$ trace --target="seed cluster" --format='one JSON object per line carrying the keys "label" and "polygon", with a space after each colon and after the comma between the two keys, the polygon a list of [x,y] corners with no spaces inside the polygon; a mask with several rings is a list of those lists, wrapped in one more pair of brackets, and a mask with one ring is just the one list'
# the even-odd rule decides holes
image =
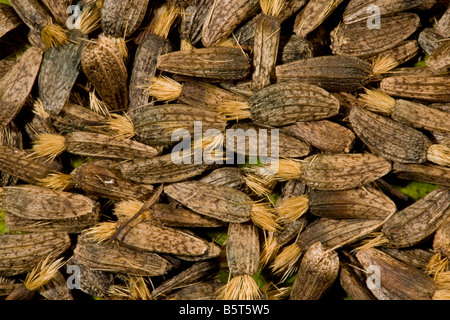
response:
{"label": "seed cluster", "polygon": [[[314,300],[322,299],[387,300],[401,299],[428,300],[450,299],[450,61],[450,8],[447,1],[435,0],[308,0],[103,0],[63,1],[11,0],[0,4],[0,295],[7,300],[131,299]],[[400,186],[409,183],[429,188],[421,196],[407,197]]]}

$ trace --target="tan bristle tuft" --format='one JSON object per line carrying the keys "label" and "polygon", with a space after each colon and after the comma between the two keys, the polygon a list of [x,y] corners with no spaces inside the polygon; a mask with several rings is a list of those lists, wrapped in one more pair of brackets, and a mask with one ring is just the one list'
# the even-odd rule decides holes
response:
{"label": "tan bristle tuft", "polygon": [[89,92],[89,108],[96,113],[104,116],[109,118],[112,116],[111,115],[105,103],[99,99],[95,93],[95,91],[91,91],[93,92]]}
{"label": "tan bristle tuft", "polygon": [[162,38],[167,39],[168,35],[170,31],[171,27],[179,15],[180,13],[180,9],[176,7],[172,6],[168,4],[164,4],[164,5],[157,9],[153,18],[152,22],[149,27],[151,32]]}
{"label": "tan bristle tuft", "polygon": [[117,114],[112,114],[112,117],[107,121],[107,125],[109,128],[114,134],[114,136],[129,139],[135,136],[135,132],[134,125],[130,117],[131,116],[125,115],[124,116]]}
{"label": "tan bristle tuft", "polygon": [[243,177],[246,184],[256,195],[261,196],[267,196],[271,193],[273,189],[276,184],[276,181],[273,176],[269,175],[260,175],[252,173],[253,172],[245,171]]}
{"label": "tan bristle tuft", "polygon": [[435,276],[435,281],[437,285],[439,290],[444,290],[450,292],[450,271],[446,271],[440,273]]}
{"label": "tan bristle tuft", "polygon": [[275,287],[273,284],[274,288],[266,291],[266,293],[268,300],[284,300],[288,298],[292,289],[292,287],[291,286],[285,287]]}
{"label": "tan bristle tuft", "polygon": [[262,298],[262,294],[256,282],[251,275],[245,274],[244,275],[236,276],[231,279],[226,285],[219,289],[218,296],[217,294],[219,300],[259,300]]}
{"label": "tan bristle tuft", "polygon": [[109,48],[115,48],[120,54],[121,56],[125,61],[128,57],[128,49],[124,38],[118,38],[107,35],[102,34],[98,36],[98,41],[99,45]]}
{"label": "tan bristle tuft", "polygon": [[65,137],[60,135],[47,134],[43,134],[38,136],[37,140],[33,144],[33,148],[34,154],[40,157],[47,157],[53,160],[62,153],[66,150],[66,141]]}
{"label": "tan bristle tuft", "polygon": [[79,29],[82,33],[87,35],[93,32],[99,28],[101,23],[101,9],[96,6],[90,6],[90,7],[82,11],[80,18]]}
{"label": "tan bristle tuft", "polygon": [[185,39],[181,39],[180,46],[180,51],[189,51],[195,49],[195,48],[189,40]]}
{"label": "tan bristle tuft", "polygon": [[67,174],[59,173],[52,173],[47,176],[47,177],[40,180],[40,185],[47,188],[54,190],[62,190],[71,189],[74,187],[75,183],[72,176]]}
{"label": "tan bristle tuft", "polygon": [[307,195],[301,195],[303,196],[292,197],[284,200],[275,208],[275,212],[279,215],[280,219],[283,223],[295,221],[308,211],[309,207],[309,200]]}
{"label": "tan bristle tuft", "polygon": [[436,290],[433,295],[432,300],[446,300],[446,301],[450,300],[450,290]]}
{"label": "tan bristle tuft", "polygon": [[388,72],[398,66],[399,64],[396,59],[392,57],[383,55],[379,55],[373,62],[372,66],[372,70],[373,74],[378,75],[380,75]]}
{"label": "tan bristle tuft", "polygon": [[374,237],[370,240],[364,240],[362,241],[362,245],[355,248],[352,252],[362,252],[372,248],[379,247],[385,245],[389,243],[389,240],[385,237],[383,233],[377,232],[379,233],[373,233],[367,237],[372,237],[370,236]]}
{"label": "tan bristle tuft", "polygon": [[42,100],[38,98],[35,102],[33,106],[33,114],[34,114],[39,117],[45,119],[49,118],[50,116],[45,109],[43,104]]}
{"label": "tan bristle tuft", "polygon": [[41,34],[42,40],[46,48],[54,48],[64,44],[68,43],[68,38],[66,33],[62,27],[56,24],[54,24],[50,23],[42,29]]}
{"label": "tan bristle tuft", "polygon": [[432,162],[439,165],[444,166],[450,167],[450,146],[445,145],[441,144],[433,144],[428,148],[427,155],[427,159]]}
{"label": "tan bristle tuft", "polygon": [[151,295],[144,277],[140,276],[129,275],[126,281],[126,285],[130,294],[131,295],[129,297],[133,300],[150,300],[151,296]]}
{"label": "tan bristle tuft", "polygon": [[281,12],[284,6],[284,0],[260,0],[260,4],[263,14],[277,17]]}
{"label": "tan bristle tuft", "polygon": [[116,222],[104,222],[97,224],[97,225],[86,230],[86,235],[87,239],[88,239],[95,242],[100,243],[108,241],[115,233],[118,225]]}
{"label": "tan bristle tuft", "polygon": [[281,229],[280,225],[278,224],[276,215],[274,214],[270,204],[266,203],[252,203],[252,209],[250,215],[253,223],[263,229],[271,232],[275,232]]}
{"label": "tan bristle tuft", "polygon": [[164,76],[159,76],[157,77],[152,77],[149,82],[149,84],[144,87],[149,95],[154,97],[160,101],[167,101],[176,100],[182,92],[182,85],[176,81],[168,77]]}
{"label": "tan bristle tuft", "polygon": [[278,243],[274,233],[273,232],[269,232],[264,242],[263,247],[260,254],[260,269],[262,269],[271,262],[278,253],[281,247]]}
{"label": "tan bristle tuft", "polygon": [[372,111],[386,115],[390,115],[391,111],[395,104],[395,99],[387,94],[380,90],[375,90],[365,89],[365,93],[360,95],[360,101],[366,104],[366,108],[371,111]]}
{"label": "tan bristle tuft", "polygon": [[296,244],[294,243],[285,247],[275,258],[272,264],[271,263],[271,268],[275,275],[281,275],[282,277],[281,283],[282,282],[292,275],[297,271],[298,267],[298,262],[302,253],[301,248]]}
{"label": "tan bristle tuft", "polygon": [[[124,201],[115,202],[114,213],[119,219],[122,219],[123,217],[127,219],[133,216],[144,206],[144,202],[143,202],[136,200],[128,200]],[[139,215],[138,219],[142,220],[146,219],[150,219],[151,215],[151,211],[147,210],[140,215]]]}
{"label": "tan bristle tuft", "polygon": [[227,120],[232,121],[230,120],[235,120],[248,119],[252,117],[250,110],[251,107],[250,107],[249,103],[245,102],[237,101],[227,101],[220,104],[222,105],[217,106],[217,111],[225,116]]}
{"label": "tan bristle tuft", "polygon": [[56,275],[58,271],[66,262],[62,262],[63,258],[61,258],[50,263],[49,264],[50,256],[48,257],[41,261],[27,276],[25,280],[24,284],[27,289],[31,291],[35,290],[46,284]]}
{"label": "tan bristle tuft", "polygon": [[281,180],[290,180],[297,179],[300,177],[301,173],[301,163],[297,161],[290,159],[280,159],[278,162],[277,168],[277,172],[274,172],[276,179]]}
{"label": "tan bristle tuft", "polygon": [[448,271],[449,263],[448,258],[443,258],[440,253],[435,253],[430,260],[425,270],[429,273],[427,274],[433,275],[435,280],[439,277],[439,275],[444,273],[444,272]]}
{"label": "tan bristle tuft", "polygon": [[223,40],[216,45],[214,46],[219,47],[236,47],[237,45],[235,41],[231,38],[227,38]]}

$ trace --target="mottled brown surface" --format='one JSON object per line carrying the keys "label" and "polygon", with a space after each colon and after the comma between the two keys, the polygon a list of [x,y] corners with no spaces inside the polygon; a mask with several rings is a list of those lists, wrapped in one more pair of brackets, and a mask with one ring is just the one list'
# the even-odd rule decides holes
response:
{"label": "mottled brown surface", "polygon": [[40,32],[44,27],[48,24],[51,17],[39,2],[38,0],[11,0],[9,2],[23,22],[30,28]]}
{"label": "mottled brown surface", "polygon": [[401,98],[423,100],[430,102],[445,102],[450,100],[450,78],[447,76],[436,76],[432,77],[428,76],[396,76],[383,79],[380,84],[380,88],[388,94]]}
{"label": "mottled brown surface", "polygon": [[12,7],[3,3],[1,4],[0,5],[0,37],[1,37],[10,31],[22,24],[21,20]]}
{"label": "mottled brown surface", "polygon": [[149,0],[105,0],[101,12],[101,27],[106,34],[118,38],[123,38],[132,35],[139,27],[144,19],[149,4]]}
{"label": "mottled brown surface", "polygon": [[226,250],[228,266],[232,275],[235,276],[246,275],[253,275],[257,272],[260,256],[260,246],[257,227],[251,223],[230,223],[228,227],[227,238],[227,243]]}
{"label": "mottled brown surface", "polygon": [[393,167],[393,173],[398,177],[402,179],[417,181],[434,184],[446,186],[450,187],[450,168],[442,166],[431,164],[405,164],[397,162],[394,162]]}

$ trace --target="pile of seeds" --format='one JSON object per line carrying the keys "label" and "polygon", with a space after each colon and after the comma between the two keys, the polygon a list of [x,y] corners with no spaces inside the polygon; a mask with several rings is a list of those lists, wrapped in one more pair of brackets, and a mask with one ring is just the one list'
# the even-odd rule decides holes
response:
{"label": "pile of seeds", "polygon": [[[450,9],[446,0],[169,0],[165,1],[133,0],[11,0],[0,3],[0,166],[1,188],[0,244],[0,297],[8,299],[306,299],[450,299],[450,48]],[[399,186],[412,182],[428,189],[414,199],[403,194]]]}

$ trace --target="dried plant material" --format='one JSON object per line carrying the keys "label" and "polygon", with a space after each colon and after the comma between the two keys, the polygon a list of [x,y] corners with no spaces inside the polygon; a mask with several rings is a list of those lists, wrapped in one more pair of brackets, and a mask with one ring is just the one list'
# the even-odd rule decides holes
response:
{"label": "dried plant material", "polygon": [[115,233],[118,226],[117,222],[101,222],[94,226],[89,228],[88,229],[84,231],[84,236],[85,236],[87,240],[97,243],[103,243],[108,242],[108,241]]}
{"label": "dried plant material", "polygon": [[327,120],[321,120],[317,121],[311,121],[299,122],[282,128],[291,135],[306,142],[322,151],[336,153],[349,153],[353,147],[356,139],[356,136],[353,131],[335,122]]}
{"label": "dried plant material", "polygon": [[386,73],[400,65],[410,60],[416,56],[419,52],[419,46],[417,40],[407,40],[402,42],[393,48],[388,50],[384,51],[373,58],[373,71],[375,75],[382,75]]}
{"label": "dried plant material", "polygon": [[435,28],[437,33],[439,33],[442,37],[446,38],[450,37],[450,9],[447,8],[447,9],[437,23]]}
{"label": "dried plant material", "polygon": [[428,266],[430,262],[433,258],[435,256],[431,250],[427,249],[423,249],[419,247],[399,248],[393,248],[384,246],[380,246],[379,250],[390,255],[398,260],[418,269],[426,271]]}
{"label": "dried plant material", "polygon": [[368,288],[365,282],[366,278],[364,271],[360,265],[357,259],[346,251],[342,251],[340,258],[339,283],[349,297],[353,300],[376,300]]}
{"label": "dried plant material", "polygon": [[450,191],[444,186],[433,191],[423,198],[417,201],[413,204],[398,212],[386,222],[382,229],[383,234],[389,239],[389,243],[397,247],[407,247],[412,246],[425,240],[434,233],[450,214],[450,203],[449,199],[450,195]]}
{"label": "dried plant material", "polygon": [[216,0],[211,7],[208,15],[205,19],[202,29],[202,42],[205,47],[209,47],[215,45],[225,38],[227,38],[240,23],[253,16],[259,10],[259,0],[252,0],[248,1],[244,0]]}
{"label": "dried plant material", "polygon": [[356,57],[342,56],[320,56],[296,61],[276,66],[276,72],[277,82],[298,81],[307,82],[321,87],[328,91],[337,92],[353,92],[363,87],[367,82],[370,76],[373,72],[371,65],[367,62]]}
{"label": "dried plant material", "polygon": [[101,22],[101,10],[95,5],[89,5],[83,9],[79,18],[79,25],[77,26],[82,33],[86,35],[88,35],[100,28]]}
{"label": "dried plant material", "polygon": [[240,189],[245,183],[244,178],[242,172],[239,168],[229,167],[219,168],[214,170],[210,173],[202,177],[199,181],[205,183],[216,185],[225,186]]}
{"label": "dried plant material", "polygon": [[47,176],[43,178],[38,180],[37,184],[44,187],[54,190],[59,190],[61,191],[69,189],[73,189],[74,185],[74,181],[72,176],[70,175],[56,172],[52,172],[47,175]]}
{"label": "dried plant material", "polygon": [[43,54],[41,50],[35,47],[31,47],[25,51],[11,69],[2,79],[2,86],[0,89],[0,102],[2,106],[0,114],[0,127],[4,127],[13,120],[23,107],[27,99],[30,94],[39,70]]}
{"label": "dried plant material", "polygon": [[0,258],[0,274],[3,276],[10,276],[24,273],[31,270],[43,259],[47,257],[50,259],[56,258],[66,251],[70,245],[70,240],[68,234],[63,232],[42,232],[40,233],[12,234],[4,234],[0,236]]}
{"label": "dried plant material", "polygon": [[427,159],[432,162],[442,166],[445,166],[450,167],[450,146],[439,144],[434,144],[429,147],[427,151]]}
{"label": "dried plant material", "polygon": [[1,4],[0,5],[0,21],[3,21],[0,25],[0,38],[7,33],[12,30],[16,28],[22,24],[21,20],[12,7],[3,3]]}
{"label": "dried plant material", "polygon": [[148,85],[146,89],[149,95],[155,97],[157,100],[164,101],[176,100],[180,95],[182,91],[182,86],[181,84],[166,76],[155,77],[151,78]]}
{"label": "dried plant material", "polygon": [[275,211],[283,222],[291,222],[296,220],[300,218],[304,214],[308,211],[309,207],[309,198],[305,195],[301,195],[303,196],[293,197],[289,198],[282,201],[278,201],[276,206]]}
{"label": "dried plant material", "polygon": [[426,62],[427,66],[435,73],[444,72],[448,71],[450,67],[450,41],[448,40],[443,42],[439,45],[439,46],[433,53]]}
{"label": "dried plant material", "polygon": [[323,217],[335,219],[354,218],[382,219],[396,212],[396,206],[393,201],[379,190],[370,186],[364,186],[359,188],[341,191],[327,191],[313,190],[308,194],[310,212],[315,215]]}
{"label": "dried plant material", "polygon": [[[430,300],[437,288],[435,282],[427,274],[401,262],[390,256],[374,248],[357,253],[356,257],[366,271],[369,266],[374,266],[379,268],[379,285],[374,284],[369,288],[378,300]],[[367,274],[367,277],[371,276],[376,278],[376,274]]]}
{"label": "dried plant material", "polygon": [[296,17],[293,32],[299,36],[305,37],[313,31],[329,17],[333,12],[344,0],[334,0],[328,1],[312,0],[307,3]]}
{"label": "dried plant material", "polygon": [[434,236],[433,243],[433,249],[440,254],[448,259],[450,259],[450,240],[449,242],[450,234],[450,219],[447,219],[446,221],[442,223],[440,227],[437,230]]}
{"label": "dried plant material", "polygon": [[427,270],[428,274],[433,275],[434,280],[436,281],[439,277],[441,275],[446,272],[447,269],[448,271],[449,263],[448,258],[444,257],[442,257],[440,253],[435,253],[429,261],[426,267],[426,272]]}
{"label": "dried plant material", "polygon": [[37,266],[29,273],[28,273],[24,283],[26,288],[31,291],[36,290],[41,287],[48,283],[53,277],[55,277],[58,271],[66,262],[62,262],[63,258],[60,258],[50,263],[50,256],[48,256],[43,260],[41,260]]}
{"label": "dried plant material", "polygon": [[286,43],[281,42],[280,47],[279,57],[279,61],[281,61],[281,65],[299,60],[313,57],[313,46],[309,41],[302,37],[298,36],[294,34],[290,36]]}
{"label": "dried plant material", "polygon": [[431,77],[427,76],[414,76],[396,76],[383,79],[380,84],[380,89],[390,95],[401,98],[423,100],[431,102],[447,102],[450,98],[450,81],[448,77],[444,76],[435,76]]}
{"label": "dried plant material", "polygon": [[317,242],[310,247],[305,253],[300,264],[298,273],[293,285],[289,298],[291,300],[319,300],[327,290],[331,287],[338,275],[339,269],[339,259],[337,253],[333,251],[326,251],[320,242]]}
{"label": "dried plant material", "polygon": [[181,44],[181,48],[183,48],[183,43],[187,43],[191,47],[201,41],[201,34],[204,22],[211,8],[215,1],[203,0],[199,0],[187,5],[181,15],[180,32]]}
{"label": "dried plant material", "polygon": [[[0,130],[0,145],[7,146],[12,148],[23,149],[23,134],[14,122],[11,122],[10,124]],[[4,171],[0,171],[0,186],[15,185],[19,180],[18,178],[11,175]]]}
{"label": "dried plant material", "polygon": [[398,178],[422,182],[441,185],[450,187],[450,168],[431,164],[406,164],[395,162],[393,165],[393,172]]}
{"label": "dried plant material", "polygon": [[150,32],[162,38],[167,39],[170,29],[178,17],[180,13],[180,8],[178,7],[167,4],[163,4],[162,6],[158,8],[155,12],[152,20],[148,28],[149,30],[146,32]]}
{"label": "dried plant material", "polygon": [[100,36],[99,38],[91,41],[82,49],[81,58],[81,62],[82,68],[89,80],[94,86],[97,92],[103,101],[111,110],[118,111],[127,110],[128,106],[128,91],[127,83],[128,73],[121,54],[112,40],[105,36]]}
{"label": "dried plant material", "polygon": [[210,48],[204,48],[187,51],[180,51],[168,53],[159,56],[157,66],[159,70],[177,74],[202,78],[220,80],[236,80],[244,78],[250,73],[250,63],[248,57],[244,55],[240,49],[228,47],[212,47]]}

